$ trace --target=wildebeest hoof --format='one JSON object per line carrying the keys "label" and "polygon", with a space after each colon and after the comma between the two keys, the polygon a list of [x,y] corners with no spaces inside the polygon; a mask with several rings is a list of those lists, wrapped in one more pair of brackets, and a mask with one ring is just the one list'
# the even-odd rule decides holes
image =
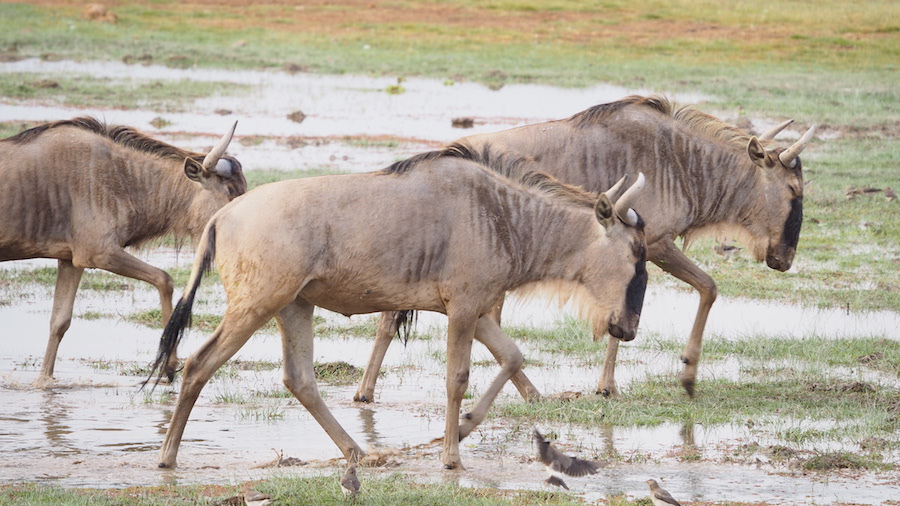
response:
{"label": "wildebeest hoof", "polygon": [[689,396],[689,397],[693,398],[694,396],[695,388],[695,381],[693,380],[682,380],[682,385],[685,390]]}

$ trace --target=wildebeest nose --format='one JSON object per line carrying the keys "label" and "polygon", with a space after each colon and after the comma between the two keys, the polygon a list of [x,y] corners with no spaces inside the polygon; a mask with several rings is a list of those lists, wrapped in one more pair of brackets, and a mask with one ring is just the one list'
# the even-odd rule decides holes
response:
{"label": "wildebeest nose", "polygon": [[627,331],[618,325],[611,322],[608,327],[608,331],[611,336],[626,342],[635,339],[635,333]]}
{"label": "wildebeest nose", "polygon": [[768,267],[778,271],[783,272],[789,270],[792,262],[785,262],[780,258],[776,256],[767,256],[766,261]]}

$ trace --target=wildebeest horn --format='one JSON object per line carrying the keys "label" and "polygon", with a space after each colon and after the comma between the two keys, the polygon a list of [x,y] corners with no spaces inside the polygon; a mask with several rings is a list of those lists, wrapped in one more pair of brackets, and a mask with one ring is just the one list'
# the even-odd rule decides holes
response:
{"label": "wildebeest horn", "polygon": [[612,204],[615,204],[619,197],[623,189],[624,184],[628,176],[626,174],[604,193],[606,194]]}
{"label": "wildebeest horn", "polygon": [[230,131],[225,134],[216,146],[214,146],[204,159],[202,165],[205,170],[212,172],[216,172],[215,168],[219,160],[224,154],[226,152],[227,148],[231,141],[238,122],[236,120]]}
{"label": "wildebeest horn", "polygon": [[637,215],[631,208],[636,195],[638,194],[645,184],[645,176],[640,172],[636,180],[615,203],[614,207],[617,214],[622,221],[631,226],[637,225]]}
{"label": "wildebeest horn", "polygon": [[814,135],[817,127],[816,125],[812,125],[808,131],[796,142],[791,147],[779,154],[779,159],[781,163],[788,167],[793,167],[795,160],[808,144]]}
{"label": "wildebeest horn", "polygon": [[774,126],[759,136],[758,139],[761,141],[768,141],[774,139],[774,137],[788,126],[795,120],[790,119],[785,121]]}

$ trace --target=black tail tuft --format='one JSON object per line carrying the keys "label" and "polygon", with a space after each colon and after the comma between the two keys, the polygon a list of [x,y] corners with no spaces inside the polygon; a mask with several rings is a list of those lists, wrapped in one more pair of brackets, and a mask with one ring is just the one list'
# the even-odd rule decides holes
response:
{"label": "black tail tuft", "polygon": [[417,319],[417,311],[413,310],[404,310],[397,313],[397,336],[403,343],[406,346],[411,335],[412,335]]}
{"label": "black tail tuft", "polygon": [[[207,236],[206,249],[200,266],[200,270],[193,279],[193,283],[179,301],[176,306],[171,317],[162,334],[156,359],[152,366],[148,377],[141,386],[142,390],[158,371],[157,384],[167,372],[164,367],[168,362],[170,357],[176,353],[178,344],[191,325],[192,317],[192,308],[195,296],[200,284],[203,274],[210,271],[215,257],[215,224],[209,227]],[[170,381],[175,378],[169,377]]]}

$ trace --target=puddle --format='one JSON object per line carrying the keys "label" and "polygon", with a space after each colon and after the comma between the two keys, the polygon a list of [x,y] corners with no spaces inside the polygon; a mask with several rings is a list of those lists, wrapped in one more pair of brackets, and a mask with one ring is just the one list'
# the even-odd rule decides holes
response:
{"label": "puddle", "polygon": [[[0,391],[6,407],[0,423],[0,482],[45,481],[65,486],[116,487],[178,483],[233,483],[285,472],[305,474],[336,471],[325,461],[341,456],[324,432],[295,399],[270,396],[281,389],[281,370],[239,372],[237,377],[217,378],[204,389],[187,427],[177,470],[159,471],[154,464],[172,408],[172,401],[160,402],[162,388],[152,395],[137,391],[142,377],[121,375],[114,366],[107,370],[90,367],[90,361],[150,362],[159,331],[115,320],[75,320],[62,344],[56,372],[62,387],[49,391],[31,390],[44,349],[51,301],[38,300],[0,307],[0,318],[5,330],[0,337]],[[646,497],[646,478],[662,479],[665,487],[685,500],[764,501],[772,504],[850,500],[864,504],[900,491],[892,481],[872,472],[850,477],[831,472],[824,479],[796,474],[771,464],[722,463],[729,450],[751,441],[764,445],[778,443],[743,426],[684,427],[669,423],[650,428],[583,429],[554,423],[561,449],[587,455],[611,449],[636,461],[614,464],[597,478],[569,480],[572,490],[593,501],[619,492],[633,498]],[[409,448],[426,444],[443,431],[444,387],[443,338],[392,345],[386,357],[376,405],[359,406],[351,401],[356,386],[321,386],[330,409],[349,433],[365,447]],[[399,469],[425,480],[456,480],[466,486],[540,490],[545,471],[529,460],[532,452],[528,433],[491,417],[462,447],[468,470],[460,474],[440,471],[440,447],[406,450]],[[593,389],[600,366],[567,365],[557,359],[554,366],[530,366],[528,373],[543,392]],[[318,339],[315,355],[319,362],[343,360],[362,367],[368,356],[372,341],[356,338]],[[82,293],[76,304],[76,314],[94,307],[115,307],[124,314],[142,305],[156,306],[153,292],[138,288],[135,295]],[[618,369],[620,386],[651,372],[678,370],[680,366],[623,346],[626,362]],[[551,325],[561,313],[545,302],[533,300],[509,305],[505,321],[517,325]],[[260,333],[235,357],[243,360],[280,361],[279,336]],[[273,449],[310,462],[310,467],[272,471],[252,467],[274,459]],[[646,300],[646,316],[673,304],[674,293],[667,289],[653,289]],[[486,386],[497,370],[489,366],[474,366],[470,379],[476,393]],[[869,331],[884,323],[875,318],[863,327],[852,318],[843,321],[843,335]],[[421,331],[445,324],[443,315],[423,314],[418,323]],[[206,336],[192,331],[183,343],[182,356],[197,348]],[[733,374],[734,364],[722,360],[708,366],[713,375]],[[689,446],[704,457],[698,462],[683,462],[677,455]],[[666,317],[643,319],[656,332],[668,332]],[[155,257],[177,263],[190,261],[162,250]],[[478,345],[472,359],[491,361],[488,352]],[[517,393],[509,384],[501,395],[515,402]],[[346,325],[347,318],[322,311],[324,317]],[[539,351],[524,346],[524,353],[541,361]],[[732,322],[731,326],[755,325],[753,317],[748,323]],[[720,299],[721,306],[741,303]],[[369,316],[361,315],[351,319],[358,323]],[[816,324],[803,331],[817,332]],[[211,301],[212,311],[222,303]],[[269,392],[261,398],[253,392]]]}
{"label": "puddle", "polygon": [[[189,112],[161,114],[157,111],[62,107],[0,103],[0,121],[52,121],[89,113],[110,123],[130,125],[178,145],[199,150],[208,147],[234,119],[238,120],[237,141],[230,146],[230,153],[242,160],[245,170],[261,169],[298,170],[324,167],[344,172],[356,172],[377,170],[397,160],[470,134],[491,132],[537,122],[564,118],[594,105],[619,99],[633,93],[649,93],[645,90],[608,85],[569,89],[527,84],[508,85],[496,91],[480,84],[467,82],[447,84],[437,79],[410,78],[401,83],[406,92],[394,95],[386,93],[387,86],[396,85],[396,77],[374,77],[351,75],[334,76],[270,71],[232,71],[200,69],[173,69],[162,66],[127,65],[119,62],[46,62],[35,58],[1,65],[0,72],[45,74],[88,75],[103,78],[142,80],[180,80],[219,81],[251,85],[253,90],[239,96],[217,96],[196,101]],[[242,146],[239,139],[252,136],[319,140],[297,150],[274,142],[260,146]],[[379,149],[362,149],[342,140],[359,137],[392,140],[400,145]],[[452,128],[452,119],[460,117],[474,118],[473,129]],[[700,95],[672,95],[682,103],[695,103],[703,99]],[[172,124],[161,129],[152,126],[151,121],[161,115]],[[299,110],[307,116],[301,123],[289,120],[286,115]],[[231,115],[221,116],[213,113],[219,109],[231,110]],[[185,141],[185,133],[202,137]]]}

